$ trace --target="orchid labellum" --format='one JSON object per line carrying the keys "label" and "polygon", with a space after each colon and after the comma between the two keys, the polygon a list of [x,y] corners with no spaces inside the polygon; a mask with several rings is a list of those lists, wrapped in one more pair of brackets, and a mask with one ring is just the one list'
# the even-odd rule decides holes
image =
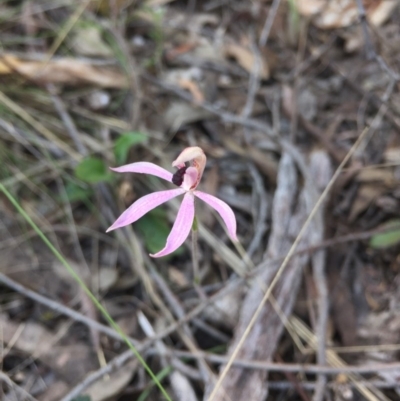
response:
{"label": "orchid labellum", "polygon": [[[178,169],[174,174],[157,165],[147,162],[138,162],[111,169],[122,174],[126,172],[149,174],[159,177],[174,184],[180,188],[151,193],[135,201],[114,223],[106,232],[131,224],[136,221],[148,212],[167,201],[180,195],[184,194],[183,200],[180,207],[171,231],[167,239],[166,246],[156,254],[149,254],[153,257],[161,257],[171,253],[181,246],[188,236],[192,227],[195,214],[195,197],[199,198],[217,211],[225,223],[229,234],[232,240],[236,241],[236,221],[235,216],[231,208],[223,201],[209,194],[196,190],[202,176],[206,162],[206,157],[203,151],[200,147],[189,147],[184,149],[172,165]],[[185,165],[189,162],[189,166]]]}

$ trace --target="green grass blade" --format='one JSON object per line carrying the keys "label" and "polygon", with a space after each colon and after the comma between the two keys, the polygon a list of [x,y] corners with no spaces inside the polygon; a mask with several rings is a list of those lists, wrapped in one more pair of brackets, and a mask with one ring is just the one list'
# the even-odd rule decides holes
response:
{"label": "green grass blade", "polygon": [[152,371],[143,358],[126,336],[104,307],[100,303],[85,284],[59,251],[54,246],[46,236],[31,218],[24,210],[17,201],[1,182],[0,184],[0,189],[6,196],[21,215],[33,229],[53,253],[57,259],[58,259],[86,293],[114,330],[120,334],[124,341],[132,351],[139,361],[143,366],[151,378],[158,387],[166,399],[168,401],[172,401],[172,400],[162,385],[157,377]]}
{"label": "green grass blade", "polygon": [[[150,382],[146,389],[142,391],[142,392],[137,400],[138,401],[145,401],[148,397],[149,396],[151,391],[155,384],[154,382]],[[169,366],[167,366],[158,373],[157,376],[158,380],[162,381],[165,377],[169,376],[168,375],[172,370],[173,369]]]}

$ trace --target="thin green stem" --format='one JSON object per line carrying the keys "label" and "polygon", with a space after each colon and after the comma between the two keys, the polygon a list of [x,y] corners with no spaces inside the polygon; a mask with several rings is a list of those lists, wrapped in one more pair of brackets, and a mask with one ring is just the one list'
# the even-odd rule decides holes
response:
{"label": "thin green stem", "polygon": [[119,333],[127,345],[132,351],[148,373],[149,375],[165,397],[167,401],[172,401],[172,400],[156,376],[152,371],[143,358],[127,337],[119,326],[115,322],[105,308],[100,303],[85,284],[79,276],[69,264],[63,256],[54,246],[41,230],[31,218],[24,210],[17,201],[1,182],[0,184],[0,189],[6,196],[12,204],[43,241],[46,245],[53,253],[57,259],[61,262],[70,274],[78,283],[86,293],[114,330]]}
{"label": "thin green stem", "polygon": [[199,264],[198,259],[198,224],[196,216],[195,216],[193,221],[192,228],[192,251],[193,273],[193,280],[195,284],[199,284],[200,282]]}
{"label": "thin green stem", "polygon": [[[154,386],[154,382],[150,382],[146,389],[144,389],[137,400],[138,401],[145,401],[149,396]],[[172,372],[172,370],[173,370],[171,366],[167,366],[161,370],[157,375],[158,379],[161,380],[162,380],[169,375],[168,374]]]}

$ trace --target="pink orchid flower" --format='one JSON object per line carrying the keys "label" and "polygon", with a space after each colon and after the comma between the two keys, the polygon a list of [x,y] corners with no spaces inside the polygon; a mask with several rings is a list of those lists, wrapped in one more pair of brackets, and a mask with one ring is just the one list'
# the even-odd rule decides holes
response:
{"label": "pink orchid flower", "polygon": [[[114,223],[106,232],[131,224],[136,221],[148,212],[169,200],[174,198],[180,195],[185,194],[172,229],[167,239],[166,245],[162,250],[155,254],[149,254],[153,257],[161,257],[171,253],[181,246],[188,236],[192,227],[195,214],[195,196],[205,202],[217,211],[225,223],[229,234],[232,240],[237,241],[236,232],[236,221],[235,216],[231,208],[223,201],[209,194],[196,190],[202,176],[206,162],[206,157],[203,151],[200,147],[189,147],[185,149],[171,165],[179,169],[174,174],[157,165],[147,162],[138,162],[111,169],[117,172],[123,173],[127,172],[148,174],[156,176],[173,183],[180,188],[170,190],[155,192],[145,196],[134,202]],[[187,167],[185,163],[191,162],[191,166]]]}

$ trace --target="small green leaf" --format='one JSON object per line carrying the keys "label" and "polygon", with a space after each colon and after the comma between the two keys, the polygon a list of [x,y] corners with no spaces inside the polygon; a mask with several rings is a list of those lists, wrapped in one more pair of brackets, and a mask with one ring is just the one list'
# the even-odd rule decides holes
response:
{"label": "small green leaf", "polygon": [[112,176],[110,172],[102,159],[94,157],[89,157],[85,159],[76,167],[75,172],[76,177],[84,181],[92,184],[101,182],[109,180]]}
{"label": "small green leaf", "polygon": [[372,237],[370,241],[370,246],[373,248],[386,248],[400,243],[400,229],[397,230],[383,233],[381,233],[377,234]]}
{"label": "small green leaf", "polygon": [[147,136],[145,134],[138,132],[128,132],[123,134],[117,139],[115,143],[114,150],[115,157],[117,164],[122,164],[126,163],[127,158],[129,150],[132,146],[137,144],[142,143],[147,140]]}
{"label": "small green leaf", "polygon": [[[156,253],[164,248],[168,236],[171,230],[171,228],[167,221],[166,213],[161,209],[156,209],[148,213],[135,223],[136,227],[142,236],[145,242],[146,246],[150,253]],[[181,247],[171,254],[166,256],[165,258],[169,258],[182,254],[184,250],[183,247]]]}
{"label": "small green leaf", "polygon": [[84,201],[88,199],[92,194],[92,192],[90,188],[85,188],[76,184],[72,182],[68,182],[65,187],[66,195],[66,200],[70,202],[80,201]]}
{"label": "small green leaf", "polygon": [[381,248],[386,248],[400,243],[400,220],[392,220],[383,226],[386,227],[387,231],[375,234],[371,238],[369,244],[372,248],[380,249]]}

